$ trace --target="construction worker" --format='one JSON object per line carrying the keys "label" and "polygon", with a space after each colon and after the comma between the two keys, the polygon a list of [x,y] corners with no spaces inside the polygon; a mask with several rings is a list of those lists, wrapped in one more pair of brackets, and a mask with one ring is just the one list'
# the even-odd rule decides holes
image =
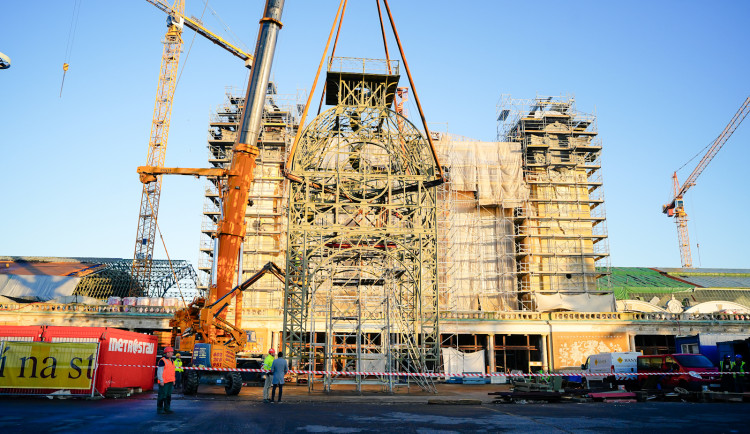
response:
{"label": "construction worker", "polygon": [[269,393],[271,389],[273,382],[273,376],[271,371],[272,367],[275,357],[275,351],[272,347],[271,349],[269,349],[267,357],[264,360],[262,367],[263,370],[270,371],[265,373],[265,378],[263,392],[263,402],[266,403],[272,402],[269,399]]}
{"label": "construction worker", "polygon": [[721,389],[728,392],[734,390],[734,374],[729,373],[733,371],[734,367],[734,363],[731,359],[731,354],[726,354],[719,364],[721,375]]}
{"label": "construction worker", "polygon": [[171,396],[175,380],[175,366],[172,360],[174,350],[171,346],[164,349],[164,356],[158,361],[157,378],[159,383],[159,387],[157,401],[157,414],[170,414],[174,412],[171,409]]}
{"label": "construction worker", "polygon": [[738,354],[735,357],[735,362],[733,367],[735,388],[735,393],[744,393],[745,389],[745,384],[744,386],[745,378],[745,363],[743,359],[742,355]]}
{"label": "construction worker", "polygon": [[175,355],[174,365],[175,367],[175,389],[182,389],[182,377],[184,369],[183,367],[183,363],[181,359],[182,354],[178,352]]}

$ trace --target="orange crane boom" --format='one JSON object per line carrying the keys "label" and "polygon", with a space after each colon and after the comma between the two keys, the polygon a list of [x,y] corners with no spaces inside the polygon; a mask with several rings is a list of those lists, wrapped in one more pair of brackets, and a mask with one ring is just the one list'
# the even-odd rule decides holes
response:
{"label": "orange crane boom", "polygon": [[[279,30],[282,26],[281,19],[284,0],[267,0],[260,26],[247,91],[237,142],[233,146],[230,169],[169,168],[158,165],[140,166],[138,171],[145,188],[159,183],[160,176],[164,174],[176,174],[202,176],[220,176],[227,179],[221,191],[222,213],[216,232],[219,247],[216,259],[216,284],[210,287],[207,298],[197,298],[184,309],[177,311],[170,323],[177,348],[194,353],[192,362],[218,368],[236,368],[236,353],[242,351],[247,341],[247,333],[240,328],[242,305],[241,293],[268,272],[283,281],[285,275],[277,265],[270,263],[243,284],[233,288],[239,253],[246,229],[245,214],[248,204],[249,194],[254,178],[253,174],[259,152],[256,146],[259,137],[269,78]],[[239,372],[225,374],[229,384],[225,387],[227,394],[236,395],[242,387],[242,380]],[[185,373],[185,394],[193,394],[197,391],[200,374],[193,369]],[[228,307],[233,298],[236,306],[234,325],[226,319]]]}
{"label": "orange crane boom", "polygon": [[689,189],[696,184],[696,180],[739,126],[750,111],[750,97],[747,97],[743,104],[719,136],[717,137],[699,163],[681,186],[680,185],[675,171],[672,177],[673,181],[673,198],[669,203],[662,206],[662,212],[668,215],[668,217],[675,217],[678,230],[678,235],[682,268],[693,268],[687,224],[688,218],[684,208],[684,196]]}

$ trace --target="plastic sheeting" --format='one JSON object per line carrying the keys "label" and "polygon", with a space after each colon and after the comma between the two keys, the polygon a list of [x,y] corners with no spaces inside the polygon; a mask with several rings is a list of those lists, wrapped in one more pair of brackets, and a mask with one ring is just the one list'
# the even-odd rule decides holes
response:
{"label": "plastic sheeting", "polygon": [[450,188],[457,191],[470,191],[475,193],[480,205],[497,205],[507,208],[519,207],[528,197],[528,189],[523,179],[522,162],[522,154],[520,143],[468,141],[455,141],[449,140],[437,142],[441,161],[448,168]]}
{"label": "plastic sheeting", "polygon": [[0,276],[0,295],[17,298],[21,298],[38,301],[46,301],[61,296],[68,296],[72,295],[81,278],[78,277],[40,275],[20,275],[4,274]]}
{"label": "plastic sheeting", "polygon": [[445,374],[481,373],[485,373],[485,351],[483,350],[471,353],[465,353],[452,348],[441,348]]}
{"label": "plastic sheeting", "polygon": [[516,269],[512,221],[503,217],[502,208],[492,207],[477,207],[476,201],[468,193],[458,192],[449,217],[452,221],[447,237],[450,238],[450,249],[445,253],[451,256],[450,260],[456,264],[446,276],[447,287],[451,289],[445,294],[453,299],[444,301],[443,305],[458,310],[481,310],[486,311],[513,310],[517,308],[514,273]]}
{"label": "plastic sheeting", "polygon": [[616,312],[614,294],[597,295],[591,294],[539,294],[535,294],[537,305],[537,310],[541,312],[558,311],[562,310],[578,312]]}
{"label": "plastic sheeting", "polygon": [[386,355],[377,353],[365,353],[360,355],[360,366],[359,370],[362,372],[382,372],[386,371]]}
{"label": "plastic sheeting", "polygon": [[449,309],[462,310],[503,311],[517,309],[515,275],[516,269],[512,220],[506,217],[510,209],[521,206],[528,198],[529,191],[523,179],[521,147],[519,143],[497,142],[482,142],[442,133],[435,143],[441,163],[446,167],[448,193],[445,217],[446,223],[441,234],[443,270],[446,291],[441,297],[441,305]]}

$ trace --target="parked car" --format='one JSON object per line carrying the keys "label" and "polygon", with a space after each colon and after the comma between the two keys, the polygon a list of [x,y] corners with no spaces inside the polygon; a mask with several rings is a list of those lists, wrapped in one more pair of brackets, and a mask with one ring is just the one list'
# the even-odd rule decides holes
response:
{"label": "parked car", "polygon": [[[638,381],[640,386],[647,389],[660,387],[672,389],[678,387],[688,390],[700,390],[705,386],[712,389],[720,389],[719,371],[708,358],[701,354],[665,354],[663,355],[644,355],[637,358]],[[658,374],[660,373],[669,375],[640,375],[643,374]]]}

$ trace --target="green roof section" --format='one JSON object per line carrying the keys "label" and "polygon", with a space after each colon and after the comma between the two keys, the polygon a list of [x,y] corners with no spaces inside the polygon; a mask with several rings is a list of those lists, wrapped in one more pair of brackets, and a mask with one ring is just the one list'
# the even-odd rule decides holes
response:
{"label": "green roof section", "polygon": [[599,287],[610,287],[614,292],[616,299],[620,300],[625,299],[632,299],[634,295],[653,294],[676,293],[692,290],[695,286],[669,277],[665,274],[659,272],[649,268],[627,267],[614,267],[610,269],[611,274],[601,277],[598,283]]}

